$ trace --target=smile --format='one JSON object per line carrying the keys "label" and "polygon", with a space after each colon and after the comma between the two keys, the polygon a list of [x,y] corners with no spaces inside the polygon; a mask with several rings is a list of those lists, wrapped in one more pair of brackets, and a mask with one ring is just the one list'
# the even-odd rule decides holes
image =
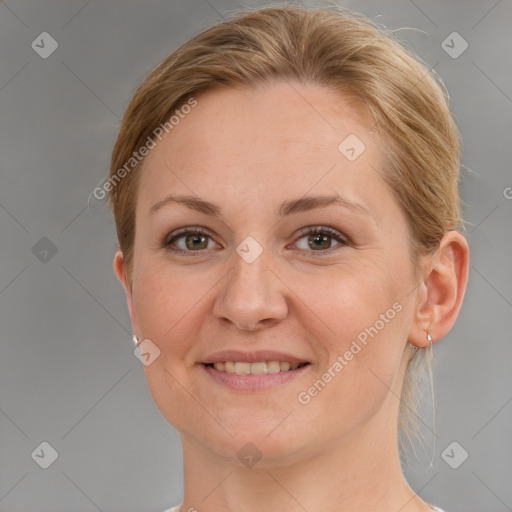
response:
{"label": "smile", "polygon": [[217,362],[205,365],[213,368],[217,371],[242,375],[251,375],[273,374],[281,372],[286,372],[295,370],[300,367],[307,365],[307,362],[301,363],[294,363],[271,360],[269,361],[261,361],[249,363],[250,362],[233,361]]}
{"label": "smile", "polygon": [[218,361],[211,363],[203,363],[199,365],[209,381],[228,389],[240,392],[259,392],[268,391],[292,382],[310,369],[312,365],[308,362],[296,362],[292,363],[284,361],[268,360],[270,361],[241,362],[243,361]]}

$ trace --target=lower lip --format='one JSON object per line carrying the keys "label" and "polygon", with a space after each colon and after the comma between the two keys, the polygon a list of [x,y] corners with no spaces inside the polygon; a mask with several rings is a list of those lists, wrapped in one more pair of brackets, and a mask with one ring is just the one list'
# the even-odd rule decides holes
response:
{"label": "lower lip", "polygon": [[201,364],[204,371],[215,381],[230,388],[245,391],[258,391],[270,389],[289,382],[301,375],[309,369],[309,364],[296,369],[283,372],[271,373],[254,375],[252,374],[244,374],[230,373],[223,371],[216,370],[215,368]]}

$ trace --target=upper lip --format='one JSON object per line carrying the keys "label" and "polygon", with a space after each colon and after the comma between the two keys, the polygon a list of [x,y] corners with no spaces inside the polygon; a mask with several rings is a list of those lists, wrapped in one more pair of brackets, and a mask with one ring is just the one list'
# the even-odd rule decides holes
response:
{"label": "upper lip", "polygon": [[246,351],[234,350],[225,350],[219,352],[213,353],[202,360],[201,363],[208,364],[219,362],[233,361],[234,362],[247,362],[249,363],[265,361],[272,361],[296,363],[308,362],[307,360],[288,354],[271,350]]}

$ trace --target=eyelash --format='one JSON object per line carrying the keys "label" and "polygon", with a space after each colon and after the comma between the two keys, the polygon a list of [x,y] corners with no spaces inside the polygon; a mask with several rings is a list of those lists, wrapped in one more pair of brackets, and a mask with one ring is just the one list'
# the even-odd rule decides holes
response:
{"label": "eyelash", "polygon": [[[326,234],[340,244],[328,249],[315,251],[314,250],[306,251],[313,254],[321,256],[332,252],[343,246],[350,246],[351,244],[349,240],[336,230],[327,226],[309,226],[299,231],[297,240],[304,238],[306,236],[320,234]],[[187,227],[181,229],[176,232],[172,233],[163,242],[162,247],[176,254],[180,255],[197,257],[202,255],[205,250],[186,250],[171,248],[171,244],[177,240],[189,234],[199,234],[204,235],[211,239],[208,231],[200,227]]]}

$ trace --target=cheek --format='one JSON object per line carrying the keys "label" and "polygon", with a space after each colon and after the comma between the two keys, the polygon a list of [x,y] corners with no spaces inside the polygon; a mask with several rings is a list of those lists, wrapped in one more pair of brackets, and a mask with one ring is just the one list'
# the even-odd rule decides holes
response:
{"label": "cheek", "polygon": [[[310,309],[309,315],[315,312],[316,319],[315,324],[323,328],[323,335],[321,339],[332,338],[340,342],[350,340],[356,337],[367,328],[378,322],[377,329],[384,332],[396,316],[396,306],[393,310],[394,302],[400,302],[403,295],[402,286],[386,271],[382,272],[375,264],[360,262],[356,264],[339,265],[330,272],[320,273],[314,276],[310,275],[296,275],[293,280],[293,289],[303,305],[305,310]],[[381,321],[380,314],[385,314],[389,309],[389,314]]]}
{"label": "cheek", "polygon": [[182,360],[192,345],[191,340],[198,339],[198,334],[207,312],[206,308],[211,309],[211,298],[215,292],[217,283],[223,275],[213,272],[203,272],[190,266],[180,268],[156,261],[148,262],[140,266],[134,286],[134,303],[138,321],[142,335],[155,343],[159,348],[165,360],[170,355],[177,359]]}
{"label": "cheek", "polygon": [[316,279],[314,287],[302,282],[302,295],[305,304],[309,305],[319,318],[304,310],[300,314],[308,315],[307,327],[313,334],[323,355],[315,378],[301,391],[300,404],[310,401],[307,406],[298,406],[313,417],[325,418],[325,430],[339,432],[341,424],[347,431],[362,425],[377,413],[393,390],[399,395],[400,391],[393,388],[400,368],[404,347],[405,308],[399,292],[391,283],[378,280],[376,275],[368,272],[361,274],[353,272],[324,279]]}
{"label": "cheek", "polygon": [[304,318],[302,325],[313,334],[320,354],[318,373],[328,372],[337,376],[332,379],[326,374],[326,379],[336,383],[327,387],[341,391],[349,386],[350,394],[342,399],[349,401],[372,397],[378,403],[387,392],[394,380],[400,365],[405,345],[407,317],[405,299],[406,283],[388,271],[389,266],[363,262],[339,267],[339,271],[323,275],[295,277],[294,291],[301,300],[297,318]]}

